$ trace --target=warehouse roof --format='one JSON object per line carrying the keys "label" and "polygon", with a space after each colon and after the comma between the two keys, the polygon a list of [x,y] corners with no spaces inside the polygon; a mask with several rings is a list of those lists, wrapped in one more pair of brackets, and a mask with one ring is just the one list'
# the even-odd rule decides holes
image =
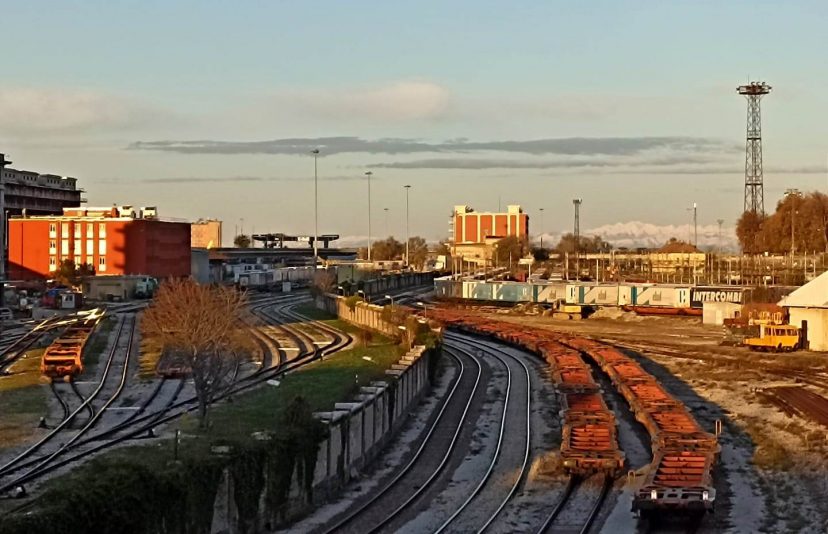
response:
{"label": "warehouse roof", "polygon": [[828,270],[808,283],[802,286],[784,298],[779,302],[779,306],[790,307],[828,308]]}

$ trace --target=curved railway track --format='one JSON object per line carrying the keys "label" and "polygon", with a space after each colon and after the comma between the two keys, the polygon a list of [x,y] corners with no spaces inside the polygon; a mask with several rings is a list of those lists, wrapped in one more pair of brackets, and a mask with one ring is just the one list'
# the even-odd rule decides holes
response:
{"label": "curved railway track", "polygon": [[582,486],[584,481],[581,477],[571,476],[567,485],[552,511],[538,530],[537,534],[552,533],[567,533],[588,534],[600,512],[613,484],[611,477],[603,476],[601,489],[590,508],[579,510],[581,518],[572,525],[572,519],[569,519],[570,524],[564,525],[558,525],[560,517],[568,508],[575,508],[573,495],[577,495],[578,491]]}
{"label": "curved railway track", "polygon": [[[473,400],[478,391],[483,368],[478,358],[466,349],[444,349],[457,364],[458,374],[445,398],[435,419],[428,428],[420,446],[402,469],[387,483],[367,500],[324,531],[329,534],[347,529],[354,532],[374,533],[381,530],[390,524],[428,490],[447,465],[455,449],[467,415]],[[472,364],[468,370],[465,363]],[[390,513],[385,510],[392,509]]]}
{"label": "curved railway track", "polygon": [[[115,340],[110,349],[102,375],[95,390],[88,396],[84,400],[78,408],[73,411],[59,424],[41,439],[8,462],[0,468],[0,478],[23,469],[31,467],[29,471],[0,486],[0,494],[39,476],[54,459],[61,455],[67,450],[94,426],[104,412],[120,395],[125,384],[129,366],[129,361],[135,329],[135,323],[134,318],[129,328],[128,339],[119,380],[115,390],[97,411],[92,407],[93,401],[97,399],[107,385],[110,374],[116,364],[116,356],[120,350],[119,342],[122,338],[127,318],[120,322]],[[59,445],[57,449],[35,458],[34,456],[43,446],[57,439],[79,414],[82,410],[89,410],[92,415],[86,423],[67,441]],[[32,456],[32,461],[22,463]]]}
{"label": "curved railway track", "polygon": [[[451,332],[445,332],[444,339],[450,344],[463,344],[467,346],[477,348],[494,356],[507,370],[507,388],[496,452],[494,457],[484,478],[473,492],[456,512],[437,529],[437,533],[442,532],[460,516],[465,508],[482,492],[484,486],[494,470],[499,459],[508,415],[510,393],[512,389],[512,370],[508,362],[514,362],[518,364],[518,370],[522,370],[520,380],[516,380],[517,387],[525,388],[525,395],[515,395],[520,409],[515,409],[522,420],[524,428],[522,433],[523,445],[522,459],[516,473],[508,476],[514,476],[514,480],[497,507],[480,527],[475,530],[479,533],[485,531],[493,524],[515,494],[523,481],[526,473],[530,453],[531,439],[531,393],[532,389],[529,369],[521,359],[493,344],[467,336],[461,335]],[[508,441],[517,440],[518,436],[510,433]]]}
{"label": "curved railway track", "polygon": [[[93,436],[79,439],[93,425],[88,425],[56,453],[48,456],[46,460],[35,458],[24,463],[22,461],[30,456],[68,424],[83,409],[91,403],[92,395],[62,423],[46,437],[0,468],[0,477],[12,472],[31,467],[26,474],[0,486],[0,494],[42,476],[63,466],[84,458],[129,439],[138,437],[152,431],[155,426],[171,421],[197,408],[197,400],[194,396],[181,400],[177,400],[185,384],[182,379],[175,393],[161,410],[143,414],[134,414],[129,421],[120,423]],[[332,341],[321,346],[310,343],[311,351],[301,349],[296,358],[282,362],[268,368],[262,368],[248,375],[238,378],[229,388],[214,399],[215,403],[230,396],[252,388],[268,380],[275,378],[348,345],[352,340],[351,336],[317,321],[312,321],[315,328],[325,331],[331,336]],[[289,319],[305,319],[296,314],[281,309],[278,313]],[[280,304],[279,297],[257,305],[270,306]],[[293,328],[287,327],[299,341],[304,336],[310,339],[306,334],[297,334]],[[124,322],[122,320],[117,335],[118,340],[121,336]],[[98,442],[98,444],[82,450],[76,449]],[[278,316],[274,312],[267,315],[272,320]],[[286,306],[297,303],[290,299]],[[92,417],[97,421],[100,411]],[[67,455],[72,450],[75,454]]]}

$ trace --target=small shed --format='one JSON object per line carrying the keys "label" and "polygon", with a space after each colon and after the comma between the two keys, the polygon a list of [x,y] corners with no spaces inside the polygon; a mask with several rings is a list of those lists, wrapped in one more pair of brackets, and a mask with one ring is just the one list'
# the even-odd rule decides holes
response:
{"label": "small shed", "polygon": [[741,317],[742,306],[741,304],[729,302],[703,302],[703,324],[710,325],[724,325],[724,319],[731,319]]}
{"label": "small shed", "polygon": [[797,289],[781,300],[778,304],[787,309],[789,316],[789,323],[799,327],[803,330],[803,334],[808,343],[808,349],[816,351],[828,351],[828,271]]}

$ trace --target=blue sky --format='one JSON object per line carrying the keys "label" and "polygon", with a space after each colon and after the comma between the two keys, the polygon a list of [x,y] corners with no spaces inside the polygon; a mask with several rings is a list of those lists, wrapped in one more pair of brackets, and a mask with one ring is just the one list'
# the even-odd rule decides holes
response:
{"label": "blue sky", "polygon": [[[828,4],[821,2],[264,2],[0,2],[3,13],[0,98],[0,146],[20,168],[79,176],[92,204],[158,205],[162,214],[187,218],[216,217],[225,220],[229,236],[244,217],[246,230],[312,232],[312,160],[300,152],[319,143],[322,184],[320,230],[355,237],[367,233],[364,170],[375,172],[373,212],[375,233],[385,233],[383,207],[389,207],[389,233],[403,232],[404,184],[411,184],[412,230],[433,240],[443,237],[452,205],[468,204],[485,211],[510,202],[525,205],[539,231],[538,207],[545,207],[544,230],[553,234],[570,228],[572,196],[584,197],[582,227],[622,240],[637,232],[661,239],[689,221],[686,207],[698,202],[700,224],[713,228],[718,217],[731,226],[741,211],[745,104],[734,88],[750,78],[767,80],[774,88],[763,104],[767,208],[789,187],[828,188],[828,139],[825,55],[828,50]],[[526,141],[553,140],[540,148]]]}

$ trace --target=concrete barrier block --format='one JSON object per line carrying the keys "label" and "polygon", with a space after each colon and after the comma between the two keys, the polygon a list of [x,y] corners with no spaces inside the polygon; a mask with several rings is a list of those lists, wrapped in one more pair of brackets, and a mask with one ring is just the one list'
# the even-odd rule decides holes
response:
{"label": "concrete barrier block", "polygon": [[386,376],[387,375],[394,376],[400,377],[404,372],[405,371],[395,369],[389,369],[385,371]]}

